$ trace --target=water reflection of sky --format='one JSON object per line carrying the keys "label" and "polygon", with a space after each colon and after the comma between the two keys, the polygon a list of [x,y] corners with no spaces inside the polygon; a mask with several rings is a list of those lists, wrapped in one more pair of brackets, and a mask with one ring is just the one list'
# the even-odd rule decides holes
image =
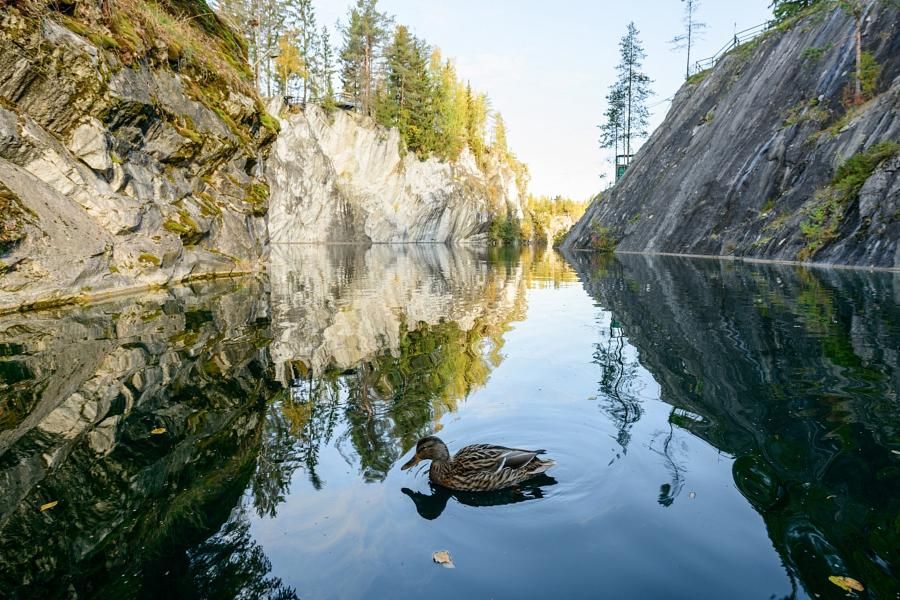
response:
{"label": "water reflection of sky", "polygon": [[[568,597],[593,597],[599,590],[636,597],[666,591],[669,597],[695,597],[698,580],[709,589],[748,597],[791,592],[778,556],[773,550],[761,518],[731,484],[731,458],[686,432],[669,426],[671,407],[659,400],[659,384],[640,366],[638,352],[625,340],[620,359],[632,367],[623,394],[629,395],[642,412],[629,427],[629,444],[621,446],[619,426],[599,405],[597,346],[607,342],[612,318],[578,283],[537,281],[523,290],[527,312],[509,325],[503,337],[502,362],[492,370],[488,380],[439,420],[440,436],[454,448],[480,441],[548,448],[559,464],[551,473],[558,483],[543,490],[542,499],[494,507],[471,507],[451,499],[435,521],[420,520],[402,487],[430,495],[425,471],[413,476],[393,468],[382,483],[363,483],[352,451],[338,446],[322,450],[318,469],[326,482],[318,491],[298,472],[276,519],[253,519],[253,531],[273,562],[273,571],[287,583],[315,597],[416,596],[426,589],[431,596],[452,598],[467,593],[495,593],[499,597],[529,597],[562,593]],[[429,563],[431,551],[450,549],[458,568],[449,574]]]}

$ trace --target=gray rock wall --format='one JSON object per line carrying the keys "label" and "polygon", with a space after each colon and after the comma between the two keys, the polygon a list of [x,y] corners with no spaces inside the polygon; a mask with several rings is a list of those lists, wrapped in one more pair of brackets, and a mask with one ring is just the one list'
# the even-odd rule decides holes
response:
{"label": "gray rock wall", "polygon": [[401,157],[399,131],[378,126],[372,121],[344,111],[328,114],[311,105],[304,111],[283,117],[281,130],[265,172],[270,186],[269,235],[273,243],[354,242],[396,243],[401,242],[439,242],[484,241],[494,214],[521,216],[524,200],[516,186],[514,172],[492,159],[483,173],[467,150],[454,165],[431,158],[422,162],[412,152]]}
{"label": "gray rock wall", "polygon": [[257,175],[262,155],[275,133],[261,126],[257,100],[230,89],[221,104],[210,107],[194,99],[194,82],[175,71],[141,62],[126,67],[114,53],[102,49],[48,17],[40,19],[10,7],[0,17],[0,148],[0,273],[0,311],[29,303],[51,302],[138,287],[155,286],[209,274],[259,270],[267,248],[265,189]]}
{"label": "gray rock wall", "polygon": [[620,251],[726,255],[900,268],[900,159],[887,162],[869,178],[858,197],[835,214],[833,236],[806,235],[800,225],[811,221],[823,202],[815,193],[830,183],[838,166],[850,156],[885,140],[900,140],[900,11],[894,3],[877,0],[868,4],[864,20],[863,45],[881,67],[877,96],[848,115],[842,103],[854,66],[853,19],[840,10],[818,12],[783,30],[775,30],[727,55],[700,82],[686,83],[678,93],[665,120],[646,143],[619,184],[594,203],[565,239],[566,248],[587,249],[602,231],[617,243]]}

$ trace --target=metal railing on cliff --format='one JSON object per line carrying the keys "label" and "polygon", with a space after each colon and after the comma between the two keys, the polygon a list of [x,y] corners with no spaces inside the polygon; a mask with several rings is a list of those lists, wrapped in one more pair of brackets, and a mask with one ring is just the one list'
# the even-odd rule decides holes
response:
{"label": "metal railing on cliff", "polygon": [[712,67],[729,52],[742,44],[750,41],[769,30],[776,22],[771,20],[761,24],[735,33],[730,41],[711,57],[696,61],[693,69],[692,74],[706,70]]}

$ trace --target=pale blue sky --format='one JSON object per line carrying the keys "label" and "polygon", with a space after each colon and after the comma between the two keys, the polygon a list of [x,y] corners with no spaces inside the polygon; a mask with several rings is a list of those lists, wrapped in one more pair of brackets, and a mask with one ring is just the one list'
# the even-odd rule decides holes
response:
{"label": "pale blue sky", "polygon": [[[606,186],[598,177],[601,172],[611,173],[608,152],[599,150],[597,127],[618,58],[618,43],[629,21],[634,20],[647,51],[645,70],[654,81],[652,128],[662,120],[669,105],[664,101],[673,95],[684,79],[684,54],[673,52],[668,41],[681,32],[683,4],[680,0],[631,0],[623,2],[580,0],[380,0],[379,6],[433,45],[440,47],[445,57],[455,57],[459,74],[490,95],[492,108],[500,111],[506,120],[510,147],[528,164],[532,175],[531,192],[538,194],[560,194],[582,199]],[[738,30],[759,24],[770,18],[769,0],[708,0],[701,4],[699,18],[708,25],[704,38],[697,43],[696,58],[713,55]],[[356,0],[314,0],[319,21],[328,25],[337,44],[341,40],[333,26]]]}

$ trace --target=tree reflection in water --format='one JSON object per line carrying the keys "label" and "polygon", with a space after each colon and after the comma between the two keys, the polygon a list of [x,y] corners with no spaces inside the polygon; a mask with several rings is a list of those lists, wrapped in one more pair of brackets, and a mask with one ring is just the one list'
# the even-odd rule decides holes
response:
{"label": "tree reflection in water", "polygon": [[284,586],[280,578],[270,576],[272,565],[259,544],[251,537],[250,526],[243,508],[239,506],[218,533],[189,551],[191,589],[202,590],[204,598],[266,598],[272,600],[296,600],[298,596],[293,588]]}
{"label": "tree reflection in water", "polygon": [[[685,477],[679,435],[695,435],[734,459],[732,470],[734,485],[760,515],[797,593],[830,598],[841,592],[827,577],[847,572],[865,583],[867,597],[897,598],[900,540],[897,451],[900,412],[896,391],[900,373],[897,349],[898,295],[900,281],[895,274],[764,265],[737,265],[727,262],[624,255],[611,258],[578,255],[570,257],[592,297],[621,321],[629,334],[628,343],[660,387],[660,399],[672,406],[668,433],[658,433],[652,446],[664,459],[672,479],[661,487],[659,503],[670,506]],[[611,399],[621,436],[634,416],[617,383],[629,380],[611,332],[596,353],[604,370],[601,388]]]}
{"label": "tree reflection in water", "polygon": [[620,322],[613,317],[607,330],[601,330],[602,341],[595,345],[593,361],[601,367],[601,378],[599,384],[599,400],[601,408],[611,419],[617,430],[616,440],[621,448],[621,454],[625,454],[631,438],[631,428],[641,417],[643,410],[640,402],[633,391],[633,385],[639,371],[640,365],[636,356],[628,357],[626,350],[629,346]]}
{"label": "tree reflection in water", "polygon": [[435,325],[421,324],[411,331],[403,326],[397,354],[386,351],[349,369],[329,367],[317,375],[301,361],[292,361],[287,368],[291,375],[289,388],[277,396],[267,411],[267,423],[251,488],[255,510],[261,516],[276,516],[278,504],[284,501],[296,469],[304,470],[315,490],[325,485],[317,470],[320,451],[325,445],[334,444],[350,465],[356,465],[366,481],[381,481],[399,458],[420,438],[433,432],[441,416],[456,409],[458,403],[486,382],[502,341],[500,336],[506,325],[476,320],[474,326],[466,331],[451,321]]}

